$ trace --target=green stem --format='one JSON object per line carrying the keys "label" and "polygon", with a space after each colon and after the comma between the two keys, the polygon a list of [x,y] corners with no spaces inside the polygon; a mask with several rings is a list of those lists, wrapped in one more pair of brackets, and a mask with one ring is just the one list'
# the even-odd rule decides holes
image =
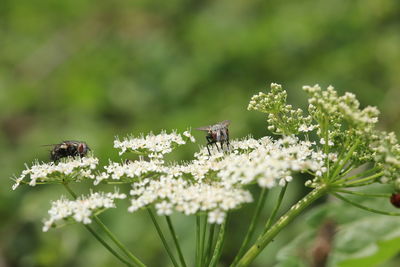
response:
{"label": "green stem", "polygon": [[168,244],[157,221],[153,213],[150,208],[147,208],[148,213],[151,218],[152,221],[162,242],[172,262],[175,267],[179,267],[179,266]]}
{"label": "green stem", "polygon": [[68,185],[67,183],[63,183],[63,184],[66,189],[75,200],[77,199],[77,196]]}
{"label": "green stem", "polygon": [[400,213],[392,212],[387,212],[370,208],[357,203],[346,198],[338,194],[333,192],[332,194],[336,196],[338,198],[344,201],[361,209],[380,214],[394,216],[400,216]]}
{"label": "green stem", "polygon": [[371,194],[362,192],[352,191],[340,189],[336,189],[335,192],[339,192],[342,193],[355,195],[362,196],[371,197],[375,197],[390,198],[391,196],[392,195],[388,193],[376,194]]}
{"label": "green stem", "polygon": [[349,140],[346,140],[346,141],[342,147],[342,148],[337,156],[337,159],[331,167],[330,165],[330,170],[336,170],[340,163],[346,152],[348,152],[348,148],[347,150],[349,144]]}
{"label": "green stem", "polygon": [[[91,216],[93,219],[102,229],[117,246],[138,266],[144,267],[145,265],[130,252],[114,235],[101,221],[96,215]],[[120,256],[119,255],[114,253],[115,251],[111,249],[107,243],[99,236],[98,236],[90,226],[86,225],[84,226],[111,252],[118,258],[121,260]],[[64,186],[74,199],[77,199],[77,196],[69,186],[67,183],[63,183]],[[125,259],[123,262],[126,263]]]}
{"label": "green stem", "polygon": [[327,180],[330,176],[329,177],[330,169],[330,161],[328,156],[329,150],[328,129],[329,127],[328,123],[328,119],[326,115],[323,120],[324,132],[324,142],[325,140],[324,147],[324,153],[326,156],[325,162],[327,167],[327,171],[325,176],[324,176]]}
{"label": "green stem", "polygon": [[347,185],[338,185],[342,187],[345,186],[347,188],[356,187],[360,187],[370,185],[376,182],[372,180],[373,181],[369,181],[362,183],[350,185],[346,184]]}
{"label": "green stem", "polygon": [[186,267],[187,266],[184,259],[181,249],[180,244],[179,246],[178,238],[174,229],[172,222],[170,218],[170,216],[165,216],[169,229],[174,241],[178,254],[180,261],[182,266]]}
{"label": "green stem", "polygon": [[236,263],[243,255],[248,244],[253,236],[255,229],[256,223],[257,223],[265,203],[265,201],[267,194],[267,189],[263,188],[258,199],[250,224],[244,239],[238,252],[233,261],[232,265],[236,264]]}
{"label": "green stem", "polygon": [[371,176],[363,178],[364,179],[360,179],[344,184],[344,186],[357,184],[365,182],[376,179],[377,178],[383,175],[384,173],[382,172],[378,172],[380,173],[377,173]]}
{"label": "green stem", "polygon": [[206,255],[205,266],[208,266],[210,260],[212,248],[213,247],[215,227],[215,223],[211,224],[210,226],[208,240],[207,250],[206,251]]}
{"label": "green stem", "polygon": [[360,142],[360,140],[357,140],[350,149],[346,155],[346,156],[341,162],[341,164],[338,160],[338,165],[334,171],[333,175],[331,176],[333,180],[334,179],[335,179],[340,172],[347,163],[349,159],[350,159],[354,152]]}
{"label": "green stem", "polygon": [[83,224],[84,226],[97,240],[109,251],[117,258],[126,265],[132,267],[130,266],[134,266],[134,265],[127,261],[121,256],[112,248],[105,242],[105,240],[100,237],[89,225]]}
{"label": "green stem", "polygon": [[339,172],[338,176],[343,177],[348,174],[351,170],[355,169],[356,167],[351,164],[349,164],[345,169],[340,172]]}
{"label": "green stem", "polygon": [[284,196],[288,185],[288,183],[286,183],[284,187],[281,190],[279,195],[278,200],[275,207],[270,216],[269,219],[268,219],[264,229],[264,233],[266,233],[269,229],[271,226],[280,207]]}
{"label": "green stem", "polygon": [[201,267],[201,258],[200,249],[201,245],[200,234],[200,227],[201,223],[200,219],[200,215],[196,215],[196,267]]}
{"label": "green stem", "polygon": [[313,190],[301,200],[291,207],[291,209],[285,214],[265,233],[260,236],[255,243],[239,261],[235,267],[249,266],[258,255],[275,237],[278,233],[292,221],[307,207],[316,200],[327,193],[327,185],[321,185]]}
{"label": "green stem", "polygon": [[209,267],[215,267],[217,264],[219,260],[222,253],[222,250],[225,239],[226,229],[226,224],[229,216],[228,214],[225,220],[220,227],[218,236],[216,244],[214,251]]}
{"label": "green stem", "polygon": [[97,223],[110,238],[124,253],[127,256],[138,266],[144,267],[145,265],[135,256],[126,248],[126,246],[121,243],[116,237],[104,224],[97,216],[93,216],[94,221]]}
{"label": "green stem", "polygon": [[369,174],[375,172],[380,169],[378,167],[374,167],[374,168],[366,170],[362,172],[352,176],[343,178],[345,174],[340,177],[336,180],[335,180],[334,184],[339,184],[348,181],[353,180],[358,178]]}
{"label": "green stem", "polygon": [[207,225],[207,216],[204,216],[204,220],[202,232],[201,243],[200,253],[201,261],[200,259],[201,265],[202,266],[204,266],[205,257],[204,252],[205,240]]}

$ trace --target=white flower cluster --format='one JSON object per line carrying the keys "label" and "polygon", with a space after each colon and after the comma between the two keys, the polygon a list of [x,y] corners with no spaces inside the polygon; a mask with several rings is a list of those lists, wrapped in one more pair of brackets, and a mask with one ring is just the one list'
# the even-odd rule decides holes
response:
{"label": "white flower cluster", "polygon": [[186,163],[160,167],[161,177],[145,178],[138,178],[139,182],[134,182],[131,192],[132,200],[128,211],[132,212],[154,203],[159,215],[170,215],[174,210],[188,215],[202,211],[210,213],[208,219],[210,223],[222,223],[226,212],[236,208],[245,203],[252,201],[251,194],[243,188],[250,184],[257,183],[262,187],[271,188],[275,186],[282,186],[292,180],[292,173],[309,170],[320,176],[327,170],[324,164],[325,156],[322,152],[313,150],[314,143],[302,141],[295,137],[287,137],[275,141],[267,136],[258,140],[251,138],[238,141],[232,139],[230,153],[219,152],[214,148],[210,157],[205,147],[195,155],[195,159]]}
{"label": "white flower cluster", "polygon": [[94,183],[96,185],[102,181],[107,179],[129,181],[133,181],[134,178],[139,178],[145,175],[148,176],[155,173],[164,173],[168,172],[168,167],[164,166],[158,161],[147,161],[140,159],[142,160],[131,161],[127,161],[123,163],[110,162],[107,166],[104,167],[106,171],[96,176]]}
{"label": "white flower cluster", "polygon": [[382,183],[393,182],[397,191],[400,189],[399,183],[400,179],[399,175],[400,171],[400,145],[398,142],[396,135],[392,132],[388,133],[384,132],[381,132],[375,136],[375,142],[370,145],[371,150],[373,151],[374,159],[383,170],[384,174],[380,179]]}
{"label": "white flower cluster", "polygon": [[324,157],[323,153],[314,151],[313,148],[314,143],[306,141],[300,141],[295,137],[287,137],[274,141],[270,137],[265,137],[259,140],[259,145],[249,153],[243,154],[239,154],[233,153],[225,157],[221,162],[223,165],[217,175],[227,186],[237,184],[250,184],[257,180],[259,186],[264,187],[271,188],[277,185],[283,186],[288,182],[292,180],[292,172],[297,172],[309,170],[321,175],[326,171],[324,164]]}
{"label": "white flower cluster", "polygon": [[121,142],[118,138],[114,142],[114,148],[122,150],[118,153],[121,155],[128,151],[134,152],[139,154],[146,155],[152,159],[162,159],[164,155],[171,152],[175,146],[186,144],[185,139],[189,139],[192,143],[196,141],[189,131],[186,131],[182,134],[187,138],[183,138],[182,135],[175,132],[168,134],[165,131],[157,135],[151,134],[137,138],[130,137],[128,138],[124,138]]}
{"label": "white flower cluster", "polygon": [[340,123],[340,120],[344,119],[352,126],[357,126],[364,129],[366,126],[368,131],[378,120],[379,110],[375,107],[368,106],[364,109],[360,109],[360,104],[356,97],[353,93],[346,92],[343,96],[338,96],[337,92],[331,85],[326,90],[322,90],[318,85],[312,86],[304,86],[303,90],[309,93],[310,97],[308,101],[309,103],[309,113],[317,120],[324,114],[329,116],[329,120],[333,122]]}
{"label": "white flower cluster", "polygon": [[208,184],[206,183],[191,183],[181,178],[176,178],[169,176],[163,176],[159,179],[144,179],[142,182],[134,183],[130,193],[132,197],[131,204],[128,211],[133,212],[152,203],[156,203],[155,205],[158,215],[170,215],[174,210],[189,215],[199,212],[211,212],[208,218],[209,223],[222,223],[226,212],[236,208],[245,203],[252,202],[252,195],[247,190],[236,188],[227,188],[216,182]]}
{"label": "white flower cluster", "polygon": [[82,158],[69,158],[64,161],[57,163],[52,162],[48,163],[35,163],[30,167],[26,166],[26,168],[19,177],[15,179],[15,183],[12,188],[14,190],[23,182],[26,177],[30,177],[29,186],[35,186],[37,182],[58,182],[64,178],[64,176],[72,177],[73,176],[79,179],[84,177],[88,178],[92,178],[96,177],[91,173],[96,167],[98,163],[98,159],[91,157],[84,157]]}
{"label": "white flower cluster", "polygon": [[303,116],[303,111],[300,109],[295,109],[290,105],[286,104],[287,96],[287,92],[283,90],[281,85],[275,83],[271,83],[271,91],[266,94],[262,92],[252,97],[247,110],[256,110],[268,114],[267,121],[269,125],[268,130],[277,134],[289,135],[296,134],[300,132],[307,132],[311,131],[317,127],[317,125],[311,125],[312,119],[310,116]]}
{"label": "white flower cluster", "polygon": [[231,153],[225,155],[214,150],[210,158],[204,149],[196,155],[196,159],[190,163],[181,167],[182,173],[191,174],[195,180],[201,180],[205,178],[207,173],[213,174],[227,187],[238,185],[247,185],[257,181],[261,187],[272,187],[278,185],[282,186],[292,179],[291,172],[299,172],[309,170],[314,172],[319,176],[323,174],[326,170],[324,163],[325,155],[320,151],[313,150],[314,143],[306,141],[301,141],[297,138],[292,136],[280,139],[276,141],[269,137],[264,137],[258,140],[251,138],[238,141],[233,140],[231,143]]}
{"label": "white flower cluster", "polygon": [[77,222],[81,222],[85,224],[91,223],[91,216],[95,214],[95,212],[102,210],[102,209],[115,208],[114,199],[125,199],[127,195],[123,194],[119,194],[118,192],[110,193],[99,192],[95,192],[86,197],[81,197],[76,200],[70,200],[62,198],[53,202],[51,207],[49,211],[50,218],[44,222],[43,231],[46,232],[58,221],[71,219]]}

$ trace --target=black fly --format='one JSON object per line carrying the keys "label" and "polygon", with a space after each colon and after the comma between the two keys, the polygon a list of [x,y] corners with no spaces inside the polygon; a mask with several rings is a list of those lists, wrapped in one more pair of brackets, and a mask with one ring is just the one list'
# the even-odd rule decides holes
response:
{"label": "black fly", "polygon": [[228,127],[230,124],[230,120],[226,120],[216,124],[203,127],[196,128],[196,130],[204,131],[208,132],[206,137],[207,141],[207,148],[209,155],[211,155],[209,147],[209,146],[213,147],[212,146],[214,143],[216,147],[219,152],[219,148],[217,143],[220,143],[221,149],[222,151],[223,149],[223,144],[225,143],[228,150],[229,150],[229,134]]}
{"label": "black fly", "polygon": [[85,142],[78,141],[74,141],[68,140],[70,141],[64,141],[58,144],[53,145],[53,148],[50,152],[50,156],[51,160],[55,162],[60,160],[61,158],[68,157],[74,157],[78,156],[82,157],[86,156],[88,152],[90,149]]}

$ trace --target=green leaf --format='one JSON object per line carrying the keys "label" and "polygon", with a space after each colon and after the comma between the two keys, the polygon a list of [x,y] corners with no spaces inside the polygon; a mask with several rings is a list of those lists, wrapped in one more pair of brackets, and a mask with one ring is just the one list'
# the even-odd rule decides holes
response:
{"label": "green leaf", "polygon": [[378,247],[376,253],[366,257],[354,259],[350,259],[340,262],[338,266],[341,267],[373,267],[378,265],[384,263],[394,257],[398,253],[400,252],[400,237],[398,237],[390,240],[378,241],[377,244]]}
{"label": "green leaf", "polygon": [[[400,220],[398,217],[388,216],[376,214],[361,210],[346,203],[339,201],[336,201],[323,204],[309,211],[297,221],[297,227],[300,229],[301,233],[284,247],[280,251],[277,256],[278,267],[303,266],[308,266],[312,260],[311,255],[311,251],[315,245],[318,229],[323,222],[328,219],[334,220],[338,225],[331,252],[329,253],[328,266],[352,267],[363,266],[376,266],[389,260],[400,251],[400,228],[398,227]],[[390,210],[390,205],[387,199],[372,199],[358,198],[358,202],[364,205],[377,207]]]}

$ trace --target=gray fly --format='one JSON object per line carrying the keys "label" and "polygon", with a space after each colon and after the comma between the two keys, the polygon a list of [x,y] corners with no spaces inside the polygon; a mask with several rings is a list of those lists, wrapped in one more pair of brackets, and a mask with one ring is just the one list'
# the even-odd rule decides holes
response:
{"label": "gray fly", "polygon": [[[224,120],[224,121],[217,123],[216,124],[203,127],[196,128],[196,130],[204,131],[207,132],[206,141],[207,139],[207,145],[206,145],[209,155],[211,155],[209,147],[210,146],[211,146],[211,148],[214,143],[218,150],[218,152],[221,147],[222,152],[224,143],[226,145],[226,149],[229,150],[229,133],[228,126],[232,123],[228,120]],[[220,144],[220,148],[218,147],[218,143]]]}

